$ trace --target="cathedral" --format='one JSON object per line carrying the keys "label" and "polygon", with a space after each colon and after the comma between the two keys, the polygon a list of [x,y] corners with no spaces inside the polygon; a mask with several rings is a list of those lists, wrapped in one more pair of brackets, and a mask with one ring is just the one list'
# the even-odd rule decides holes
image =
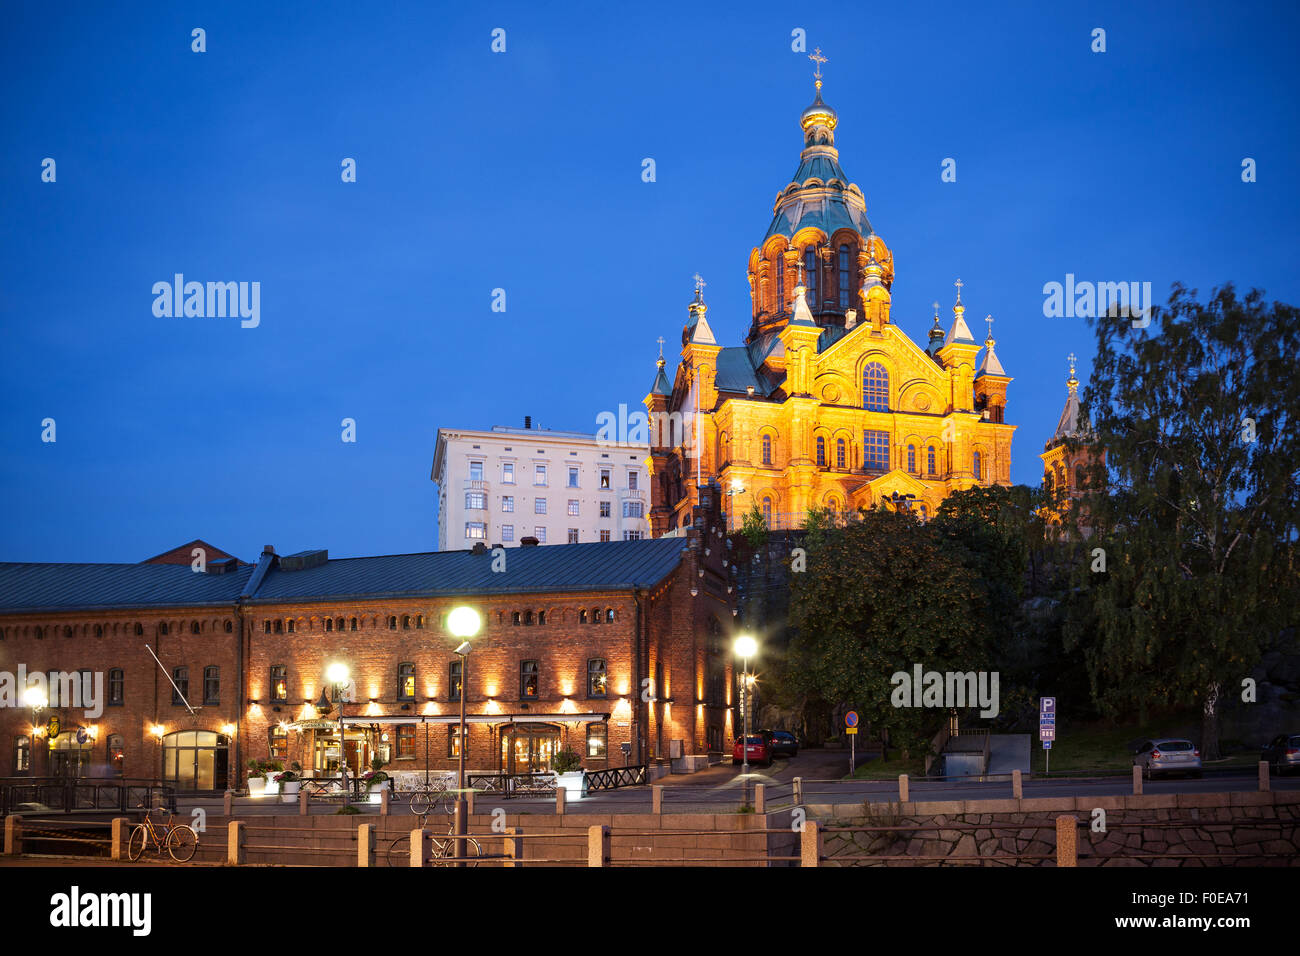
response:
{"label": "cathedral", "polygon": [[801,527],[810,509],[823,508],[842,514],[883,505],[930,517],[948,494],[977,485],[1009,484],[1013,426],[1004,420],[1009,378],[995,353],[992,324],[981,348],[967,323],[959,278],[948,330],[941,327],[938,304],[924,344],[913,340],[891,318],[894,255],[869,222],[863,192],[842,170],[835,142],[838,114],[822,100],[819,50],[815,101],[799,116],[804,145],[794,178],[777,194],[772,222],[747,261],[753,319],[743,345],[721,346],[710,327],[700,278],[681,337],[681,361],[671,382],[661,354],[653,387],[644,401],[651,421],[670,423],[652,432],[648,466],[651,476],[651,529],[654,536],[677,533],[689,524],[700,486],[716,480],[727,499],[728,526],[735,527],[755,508],[773,529]]}

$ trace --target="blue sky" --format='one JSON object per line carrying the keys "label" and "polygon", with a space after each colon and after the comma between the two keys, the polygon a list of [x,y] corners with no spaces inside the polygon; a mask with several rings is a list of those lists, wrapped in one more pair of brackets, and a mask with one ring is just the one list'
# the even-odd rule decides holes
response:
{"label": "blue sky", "polygon": [[[786,2],[717,10],[712,5],[398,4],[262,4],[9,5],[0,44],[0,308],[5,358],[0,401],[0,560],[136,561],[199,536],[248,560],[267,542],[283,553],[318,546],[344,556],[436,548],[436,489],[429,476],[437,427],[537,423],[593,431],[597,412],[639,403],[652,383],[658,335],[677,343],[696,270],[706,278],[710,322],[724,344],[739,344],[751,320],[745,264],[799,158],[798,115],[812,98],[811,62],[790,47],[795,27],[827,54],[824,97],[839,112],[841,165],[865,193],[870,221],[895,252],[894,321],[921,341],[938,298],[946,324],[958,275],[971,320],[990,313],[1010,386],[1014,481],[1037,484],[1040,452],[1065,400],[1066,353],[1077,351],[1086,376],[1094,336],[1082,319],[1044,319],[1042,284],[1066,278],[1151,281],[1161,302],[1175,279],[1206,292],[1227,280],[1296,303],[1295,230],[1299,205],[1294,4],[930,5],[837,4],[809,16]],[[260,281],[262,321],[154,317],[152,285],[179,272],[199,281]],[[357,159],[357,183],[340,182],[342,158]],[[957,183],[939,181],[943,158],[957,159]],[[1241,182],[1242,158],[1258,161],[1258,182]],[[340,441],[342,418],[357,420],[357,443]],[[1090,52],[1092,28],[1106,29],[1107,52]],[[57,182],[40,182],[43,158],[56,159]],[[191,52],[192,28],[206,30],[207,53]],[[656,159],[657,182],[641,182],[642,158]],[[56,419],[57,443],[41,442],[42,419]],[[492,289],[506,289],[507,312],[491,312]],[[490,52],[495,27],[506,29],[506,53]]]}

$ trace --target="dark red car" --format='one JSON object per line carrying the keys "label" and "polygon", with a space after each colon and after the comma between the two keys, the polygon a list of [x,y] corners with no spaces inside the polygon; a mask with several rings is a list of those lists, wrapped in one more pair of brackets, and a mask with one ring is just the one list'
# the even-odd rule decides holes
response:
{"label": "dark red car", "polygon": [[[747,739],[748,761],[749,765],[757,765],[770,766],[772,762],[772,742],[769,736],[762,734],[750,734]],[[741,738],[736,738],[733,744],[733,765],[740,765],[744,762],[745,754],[742,749]]]}

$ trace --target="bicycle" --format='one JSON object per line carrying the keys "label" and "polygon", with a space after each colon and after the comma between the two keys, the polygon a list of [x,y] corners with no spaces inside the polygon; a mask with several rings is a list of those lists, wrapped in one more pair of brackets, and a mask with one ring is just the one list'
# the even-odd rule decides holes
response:
{"label": "bicycle", "polygon": [[431,810],[440,806],[447,813],[454,813],[455,800],[444,784],[440,782],[431,782],[419,786],[410,793],[409,802],[412,813],[422,817],[426,816]]}
{"label": "bicycle", "polygon": [[155,852],[160,858],[164,847],[175,862],[188,862],[195,854],[199,840],[196,832],[188,825],[174,823],[175,815],[169,814],[166,821],[155,826],[153,818],[154,808],[150,808],[146,813],[143,822],[134,827],[128,841],[128,859],[133,862],[139,859],[151,839],[155,845]]}
{"label": "bicycle", "polygon": [[[456,837],[453,826],[448,831],[448,839],[444,841],[431,836],[432,849],[430,855],[434,866],[454,865],[458,861],[456,855]],[[397,838],[391,843],[386,854],[386,862],[389,867],[409,866],[410,852],[410,835]],[[464,866],[473,867],[478,866],[478,860],[483,854],[481,845],[472,837],[465,835],[466,855],[463,861]]]}

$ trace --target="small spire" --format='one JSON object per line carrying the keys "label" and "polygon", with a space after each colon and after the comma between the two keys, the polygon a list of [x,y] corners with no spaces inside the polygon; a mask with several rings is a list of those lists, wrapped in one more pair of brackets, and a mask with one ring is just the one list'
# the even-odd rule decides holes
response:
{"label": "small spire", "polygon": [[663,347],[666,340],[661,336],[657,339],[659,346],[659,354],[657,363],[660,368],[664,368],[665,362],[663,351]]}
{"label": "small spire", "polygon": [[932,303],[934,311],[934,316],[935,324],[938,325],[940,320],[940,304],[937,300]]}
{"label": "small spire", "polygon": [[992,334],[992,328],[994,320],[990,313],[986,318],[986,322],[988,325],[988,333],[985,341],[986,345],[991,345],[995,344]]}
{"label": "small spire", "polygon": [[697,272],[693,276],[695,283],[695,300],[698,304],[703,302],[703,287],[707,284]]}
{"label": "small spire", "polygon": [[1072,352],[1067,357],[1070,367],[1070,376],[1067,383],[1071,393],[1075,392],[1079,383],[1075,375],[1076,369],[1077,356]]}
{"label": "small spire", "polygon": [[821,52],[820,47],[816,47],[814,53],[807,56],[816,63],[815,74],[815,88],[819,93],[822,86],[822,78],[821,65],[829,60]]}
{"label": "small spire", "polygon": [[959,277],[954,283],[957,289],[956,301],[955,306],[961,306],[961,289],[964,283]]}

